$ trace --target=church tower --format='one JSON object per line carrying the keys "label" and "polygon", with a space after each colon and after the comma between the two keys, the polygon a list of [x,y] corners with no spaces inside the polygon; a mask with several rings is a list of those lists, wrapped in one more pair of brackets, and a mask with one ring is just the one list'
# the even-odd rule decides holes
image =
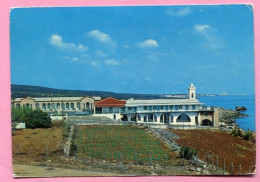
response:
{"label": "church tower", "polygon": [[195,99],[196,97],[195,90],[196,92],[196,86],[195,88],[192,82],[189,88],[188,87],[189,93],[189,99]]}

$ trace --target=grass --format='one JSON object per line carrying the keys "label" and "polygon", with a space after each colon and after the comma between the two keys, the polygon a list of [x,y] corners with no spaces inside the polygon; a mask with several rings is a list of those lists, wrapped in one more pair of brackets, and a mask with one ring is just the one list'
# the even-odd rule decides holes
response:
{"label": "grass", "polygon": [[144,129],[135,127],[127,126],[88,126],[80,128],[76,138],[76,144],[78,153],[84,156],[89,156],[98,159],[104,159],[122,161],[133,161],[141,163],[155,161],[161,161],[168,160],[170,157],[166,148],[157,140],[144,131]]}

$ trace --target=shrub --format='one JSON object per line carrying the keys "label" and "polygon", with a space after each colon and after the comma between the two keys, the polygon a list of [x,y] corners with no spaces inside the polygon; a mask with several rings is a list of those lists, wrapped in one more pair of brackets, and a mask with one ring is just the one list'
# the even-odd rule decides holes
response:
{"label": "shrub", "polygon": [[242,132],[240,128],[236,128],[236,126],[232,131],[232,133],[231,134],[235,136],[238,136],[243,137],[243,136]]}
{"label": "shrub", "polygon": [[184,146],[182,147],[181,148],[180,153],[179,153],[181,157],[187,159],[191,159],[196,156],[197,156],[197,150],[191,149],[190,147]]}
{"label": "shrub", "polygon": [[243,139],[247,140],[251,140],[251,141],[255,142],[255,138],[253,134],[253,132],[249,131],[248,131],[243,135]]}
{"label": "shrub", "polygon": [[24,122],[24,118],[25,114],[30,113],[28,112],[32,112],[32,109],[28,108],[22,108],[12,107],[11,110],[11,116],[12,122]]}
{"label": "shrub", "polygon": [[21,122],[25,122],[24,118],[26,113],[32,112],[32,109],[28,108],[24,108],[12,107],[11,110],[11,116],[12,128],[15,128],[17,124],[17,123]]}
{"label": "shrub", "polygon": [[52,126],[51,119],[48,115],[49,114],[42,112],[44,111],[38,110],[34,110],[30,112],[25,114],[24,118],[26,125],[27,128],[33,128],[31,129],[38,128],[50,128]]}
{"label": "shrub", "polygon": [[48,115],[48,114],[40,110],[33,110],[29,108],[18,108],[12,107],[11,115],[12,117],[12,125],[13,129],[15,127],[17,122],[23,122],[26,124],[26,128],[48,128],[52,126],[51,119]]}

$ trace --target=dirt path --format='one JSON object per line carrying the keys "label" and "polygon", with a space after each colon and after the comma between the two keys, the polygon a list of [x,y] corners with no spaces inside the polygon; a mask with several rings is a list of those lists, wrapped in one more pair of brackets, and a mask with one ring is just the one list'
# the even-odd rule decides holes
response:
{"label": "dirt path", "polygon": [[[126,176],[126,175],[127,174],[117,173],[112,173],[104,172],[92,171],[76,170],[72,169],[56,168],[52,167],[34,166],[17,164],[13,164],[13,176],[16,177],[50,177],[69,176]],[[132,175],[127,175],[127,176],[131,176]]]}

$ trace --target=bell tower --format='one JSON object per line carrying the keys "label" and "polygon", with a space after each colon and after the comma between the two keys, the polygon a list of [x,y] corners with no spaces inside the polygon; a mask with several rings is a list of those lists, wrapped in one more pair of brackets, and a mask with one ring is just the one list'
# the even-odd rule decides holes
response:
{"label": "bell tower", "polygon": [[189,99],[195,99],[196,97],[196,93],[195,95],[196,87],[192,84],[194,83],[191,83],[189,89],[188,87],[189,95]]}

